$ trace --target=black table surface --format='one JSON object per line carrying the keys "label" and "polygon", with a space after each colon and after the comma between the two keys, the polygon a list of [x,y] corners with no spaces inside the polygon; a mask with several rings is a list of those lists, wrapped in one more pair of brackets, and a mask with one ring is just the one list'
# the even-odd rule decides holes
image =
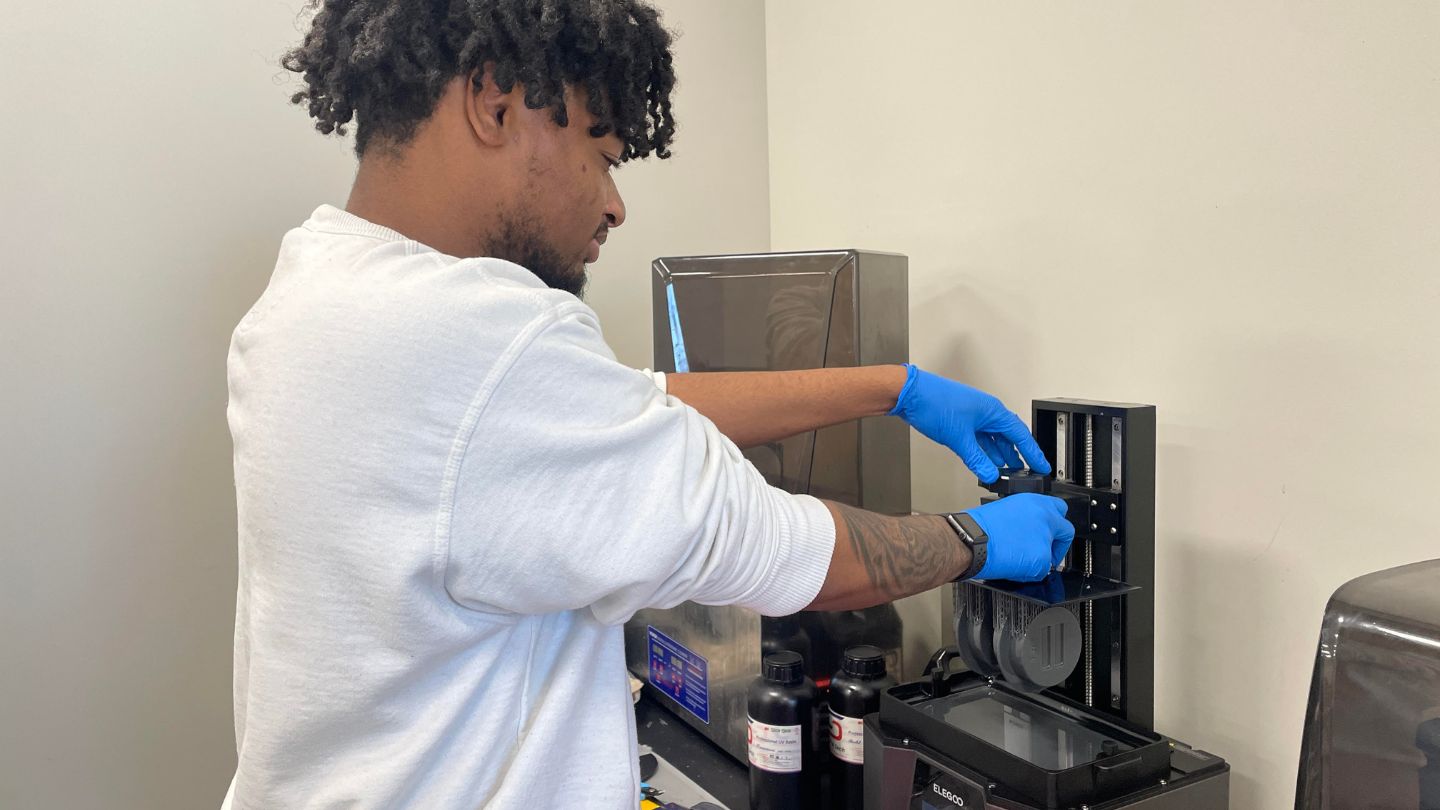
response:
{"label": "black table surface", "polygon": [[650,696],[648,684],[635,708],[638,743],[648,746],[660,756],[731,810],[747,810],[749,799],[749,780],[747,767],[731,757],[708,739],[687,725]]}

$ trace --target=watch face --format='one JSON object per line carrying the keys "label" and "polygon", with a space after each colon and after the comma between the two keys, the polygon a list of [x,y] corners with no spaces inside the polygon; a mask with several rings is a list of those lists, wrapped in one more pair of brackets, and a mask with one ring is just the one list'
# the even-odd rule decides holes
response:
{"label": "watch face", "polygon": [[969,517],[963,514],[952,514],[946,516],[947,520],[960,538],[967,546],[973,546],[977,539],[974,533],[966,524],[974,520],[972,519],[965,519]]}
{"label": "watch face", "polygon": [[970,541],[978,543],[984,542],[988,539],[986,533],[977,521],[972,516],[967,513],[959,513],[956,517],[957,524],[962,528],[966,536],[970,538]]}

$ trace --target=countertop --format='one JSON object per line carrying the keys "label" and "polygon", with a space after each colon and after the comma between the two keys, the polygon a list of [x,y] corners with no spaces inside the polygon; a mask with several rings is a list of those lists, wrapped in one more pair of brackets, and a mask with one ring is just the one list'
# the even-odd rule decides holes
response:
{"label": "countertop", "polygon": [[677,718],[649,695],[650,687],[646,685],[635,708],[638,743],[651,749],[717,799],[730,810],[747,810],[749,800],[749,780],[747,768]]}

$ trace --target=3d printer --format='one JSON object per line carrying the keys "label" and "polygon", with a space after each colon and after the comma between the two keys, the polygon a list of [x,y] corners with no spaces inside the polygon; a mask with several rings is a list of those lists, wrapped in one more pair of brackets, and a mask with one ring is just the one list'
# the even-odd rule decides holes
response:
{"label": "3d printer", "polygon": [[[853,250],[661,258],[652,264],[655,368],[662,371],[767,371],[904,363],[908,352],[907,259],[902,255]],[[744,608],[686,603],[673,609],[640,611],[626,626],[627,665],[664,707],[742,762],[746,759],[746,689],[759,672],[762,654],[785,649],[802,653],[809,677],[823,685],[839,667],[845,647],[869,643],[886,651],[890,673],[903,675],[902,624],[895,606],[884,605],[862,611],[806,612],[783,618],[762,617]],[[909,429],[895,417],[875,417],[801,434],[743,451],[772,486],[890,514],[910,512]]]}
{"label": "3d printer", "polygon": [[[955,645],[935,655],[928,679],[893,687],[882,696],[880,711],[865,720],[865,805],[868,810],[1055,809],[1217,810],[1228,806],[1228,766],[1222,759],[1153,732],[1155,412],[1152,406],[1057,399],[1034,402],[1032,428],[1054,469],[1053,478],[1021,470],[1006,471],[991,488],[997,498],[1021,492],[1044,492],[1066,500],[1077,537],[1062,571],[1037,584],[965,581],[954,585]],[[949,660],[963,661],[969,671],[951,675]]]}

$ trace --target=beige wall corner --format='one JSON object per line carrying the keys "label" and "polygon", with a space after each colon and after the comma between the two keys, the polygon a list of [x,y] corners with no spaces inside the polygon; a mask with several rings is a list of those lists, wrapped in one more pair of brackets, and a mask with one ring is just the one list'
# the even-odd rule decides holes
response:
{"label": "beige wall corner", "polygon": [[353,167],[348,144],[320,137],[288,102],[277,59],[298,34],[298,4],[129,3],[78,7],[33,3],[7,10],[0,36],[0,178],[0,250],[7,258],[0,280],[1,413],[6,439],[0,467],[5,551],[0,570],[0,632],[5,651],[0,696],[0,806],[20,808],[186,808],[219,806],[235,764],[230,682],[236,563],[235,506],[226,407],[225,359],[230,332],[266,283],[281,236],[321,202],[344,201]]}

